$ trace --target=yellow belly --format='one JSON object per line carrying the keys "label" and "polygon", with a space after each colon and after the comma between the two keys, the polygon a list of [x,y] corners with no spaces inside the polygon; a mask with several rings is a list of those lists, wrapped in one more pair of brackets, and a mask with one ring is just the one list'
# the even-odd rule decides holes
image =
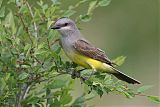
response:
{"label": "yellow belly", "polygon": [[85,68],[92,69],[91,65],[97,70],[106,71],[107,70],[106,65],[106,64],[97,60],[84,56],[77,54],[75,54],[72,58],[71,57],[72,61]]}

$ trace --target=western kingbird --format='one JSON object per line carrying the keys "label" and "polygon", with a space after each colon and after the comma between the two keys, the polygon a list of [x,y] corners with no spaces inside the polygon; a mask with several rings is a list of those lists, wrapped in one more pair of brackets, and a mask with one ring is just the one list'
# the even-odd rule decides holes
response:
{"label": "western kingbird", "polygon": [[58,30],[61,35],[60,42],[61,45],[66,55],[75,63],[85,68],[92,69],[94,70],[92,71],[102,71],[107,73],[112,74],[119,79],[132,84],[139,84],[141,83],[137,80],[128,76],[115,68],[113,67],[114,63],[106,56],[105,52],[98,48],[97,48],[84,38],[77,27],[75,23],[75,22],[68,18],[61,18],[57,20],[53,26],[51,26],[51,29],[55,29]]}

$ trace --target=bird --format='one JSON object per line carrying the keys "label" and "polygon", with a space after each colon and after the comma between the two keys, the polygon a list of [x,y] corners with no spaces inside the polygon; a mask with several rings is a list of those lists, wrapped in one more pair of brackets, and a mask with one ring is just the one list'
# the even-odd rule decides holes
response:
{"label": "bird", "polygon": [[56,30],[60,33],[61,37],[60,38],[60,44],[66,55],[72,61],[78,65],[79,65],[87,69],[91,69],[95,72],[100,71],[105,72],[109,74],[113,75],[119,79],[126,82],[130,84],[140,84],[140,81],[137,80],[131,77],[130,77],[119,70],[115,68],[114,64],[107,56],[104,51],[99,48],[98,48],[95,46],[90,42],[84,38],[84,37],[76,25],[76,24],[72,19],[64,17],[65,18],[60,18],[53,23],[50,28]]}

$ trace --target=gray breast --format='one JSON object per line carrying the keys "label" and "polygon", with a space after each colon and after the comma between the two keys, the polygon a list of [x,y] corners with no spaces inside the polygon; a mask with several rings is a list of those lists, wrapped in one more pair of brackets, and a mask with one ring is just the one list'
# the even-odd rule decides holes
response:
{"label": "gray breast", "polygon": [[60,39],[62,46],[62,47],[64,51],[68,57],[71,57],[70,54],[73,54],[74,50],[75,51],[73,47],[73,45],[74,41],[71,39],[69,38],[68,40],[68,37],[63,37]]}

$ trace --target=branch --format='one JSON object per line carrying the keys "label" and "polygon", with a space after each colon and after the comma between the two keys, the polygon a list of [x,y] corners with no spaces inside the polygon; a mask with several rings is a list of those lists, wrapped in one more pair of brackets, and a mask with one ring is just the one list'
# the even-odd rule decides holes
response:
{"label": "branch", "polygon": [[[53,75],[50,76],[45,79],[40,79],[39,79],[37,83],[48,81],[50,81],[56,77],[66,74],[72,75],[71,76],[72,79],[79,78],[80,78],[81,82],[81,83],[85,81],[87,78],[83,77],[80,75],[80,71],[86,70],[84,69],[83,69],[76,71],[77,70],[73,68],[69,68],[64,71],[59,71],[58,69],[57,73],[59,74],[53,76]],[[34,79],[31,81],[35,81],[38,79],[34,80]],[[40,77],[42,78],[44,76]]]}
{"label": "branch", "polygon": [[48,37],[47,39],[47,44],[49,49],[51,49]]}
{"label": "branch", "polygon": [[37,62],[42,66],[43,69],[45,67],[43,66],[44,64],[44,62],[41,62],[37,57],[33,56],[32,56],[35,60]]}
{"label": "branch", "polygon": [[57,39],[51,43],[51,46],[55,44],[55,43],[60,41],[60,39]]}
{"label": "branch", "polygon": [[33,20],[33,22],[35,33],[34,31],[35,35],[35,38],[39,37],[38,36],[38,29],[35,21],[34,20],[34,15],[32,9],[30,5],[27,1],[28,0],[26,0],[26,4],[29,10],[31,16]]}
{"label": "branch", "polygon": [[16,107],[22,107],[22,104],[21,104],[24,99],[26,98],[27,94],[29,91],[32,85],[30,84],[32,83],[26,83],[22,85],[21,88],[21,89],[18,95],[16,96],[18,96],[18,100],[16,104]]}
{"label": "branch", "polygon": [[140,93],[136,93],[133,95],[142,96],[147,96],[147,95]]}
{"label": "branch", "polygon": [[[26,26],[24,21],[22,17],[23,15],[24,14],[17,13],[18,18],[19,17],[22,24],[26,32],[27,33],[30,40],[33,45],[33,42],[31,38],[30,33],[27,26]],[[19,11],[20,8],[16,3],[16,7],[18,8]]]}

